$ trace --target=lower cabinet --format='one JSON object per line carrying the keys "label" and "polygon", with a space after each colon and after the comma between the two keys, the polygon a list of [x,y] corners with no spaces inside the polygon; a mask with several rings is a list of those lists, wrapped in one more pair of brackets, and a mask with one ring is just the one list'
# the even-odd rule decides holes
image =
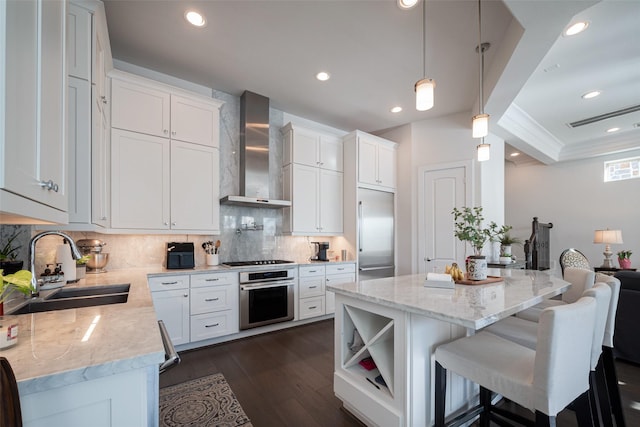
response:
{"label": "lower cabinet", "polygon": [[162,276],[149,278],[149,285],[158,319],[164,322],[173,344],[178,345],[195,342],[239,332],[239,289],[237,272],[226,272],[222,273],[209,273],[173,276]]}
{"label": "lower cabinet", "polygon": [[332,264],[322,265],[316,264],[299,266],[299,282],[298,319],[300,320],[333,313],[335,312],[335,293],[326,290],[326,284],[330,283],[335,284],[346,283],[355,281],[355,263],[346,263],[342,264]]}

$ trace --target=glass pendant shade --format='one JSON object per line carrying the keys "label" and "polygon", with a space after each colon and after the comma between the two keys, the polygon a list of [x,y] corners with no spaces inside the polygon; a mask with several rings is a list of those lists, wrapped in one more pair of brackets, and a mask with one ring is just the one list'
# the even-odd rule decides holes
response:
{"label": "glass pendant shade", "polygon": [[425,111],[431,109],[434,105],[434,96],[435,80],[426,78],[421,80],[420,80],[415,84],[416,100],[416,109],[419,111]]}
{"label": "glass pendant shade", "polygon": [[480,114],[473,116],[472,123],[472,138],[482,138],[488,136],[489,114]]}
{"label": "glass pendant shade", "polygon": [[490,144],[487,144],[483,142],[477,146],[477,160],[480,162],[490,160]]}

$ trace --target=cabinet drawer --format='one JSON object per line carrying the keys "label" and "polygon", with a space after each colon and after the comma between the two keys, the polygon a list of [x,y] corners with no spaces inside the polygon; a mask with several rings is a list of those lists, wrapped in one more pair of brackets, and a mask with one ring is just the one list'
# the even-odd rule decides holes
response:
{"label": "cabinet drawer", "polygon": [[299,319],[304,319],[324,315],[325,311],[324,304],[325,306],[325,299],[324,295],[319,297],[306,298],[300,300],[299,313]]}
{"label": "cabinet drawer", "polygon": [[323,265],[310,265],[308,266],[299,266],[299,277],[324,276],[325,272],[325,266]]}
{"label": "cabinet drawer", "polygon": [[355,273],[348,273],[344,274],[326,275],[326,284],[329,285],[335,285],[339,284],[355,282]]}
{"label": "cabinet drawer", "polygon": [[175,289],[181,289],[188,288],[190,282],[189,275],[180,275],[178,276],[166,276],[152,277],[148,279],[149,287],[152,292],[159,291],[163,291]]}
{"label": "cabinet drawer", "polygon": [[232,284],[238,284],[239,277],[237,272],[227,272],[223,273],[219,273],[197,274],[191,275],[191,287],[194,288],[198,287],[221,286]]}
{"label": "cabinet drawer", "polygon": [[339,264],[327,265],[326,268],[326,274],[329,275],[334,274],[355,273],[356,269],[355,268],[355,263],[349,263],[347,264]]}
{"label": "cabinet drawer", "polygon": [[324,276],[319,276],[315,277],[300,279],[299,284],[299,298],[304,298],[316,296],[323,296],[325,291]]}
{"label": "cabinet drawer", "polygon": [[224,286],[215,286],[196,288],[191,289],[190,297],[191,309],[191,315],[238,308],[238,298],[239,288],[235,285],[226,285]]}
{"label": "cabinet drawer", "polygon": [[190,341],[193,342],[231,334],[239,332],[239,321],[237,311],[230,310],[208,314],[204,314],[191,316],[191,332]]}

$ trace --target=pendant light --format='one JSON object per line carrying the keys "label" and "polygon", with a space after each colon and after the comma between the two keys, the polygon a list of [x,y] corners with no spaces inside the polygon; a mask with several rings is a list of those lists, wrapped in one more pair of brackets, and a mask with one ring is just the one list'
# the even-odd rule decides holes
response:
{"label": "pendant light", "polygon": [[425,111],[431,109],[434,105],[434,96],[435,80],[426,77],[426,0],[423,0],[423,35],[422,39],[423,43],[423,47],[422,51],[423,55],[423,74],[424,78],[415,83],[416,101],[416,109],[419,111]]}
{"label": "pendant light", "polygon": [[481,142],[477,147],[477,161],[485,161],[490,159],[490,144],[485,143],[484,138],[488,135],[489,119],[490,115],[484,113],[483,77],[484,65],[484,54],[489,48],[491,44],[482,42],[481,27],[482,29],[481,12],[481,0],[478,0],[478,44],[476,48],[479,60],[479,113],[472,118],[472,138],[481,138]]}

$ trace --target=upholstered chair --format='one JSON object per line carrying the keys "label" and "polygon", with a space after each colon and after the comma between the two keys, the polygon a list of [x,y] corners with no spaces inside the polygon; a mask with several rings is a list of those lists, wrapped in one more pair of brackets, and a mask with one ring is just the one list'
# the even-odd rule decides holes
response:
{"label": "upholstered chair", "polygon": [[1,397],[0,414],[0,427],[22,427],[22,421],[20,401],[16,379],[10,364],[6,358],[0,356],[0,393]]}
{"label": "upholstered chair", "polygon": [[[605,353],[612,353],[610,349],[613,339],[613,330],[615,326],[615,316],[620,286],[615,279],[608,277],[599,277],[603,282],[596,283],[593,288],[584,291],[583,296],[595,297],[597,304],[596,324],[594,329],[593,342],[591,353],[590,392],[590,397],[595,419],[600,419],[602,425],[612,425],[612,411],[617,419],[616,410],[612,410],[617,395],[617,403],[621,410],[617,388],[617,376],[615,390],[612,390],[605,376],[605,357]],[[536,349],[538,324],[513,316],[490,325],[484,330],[532,349]],[[624,425],[624,420],[621,416],[622,424],[617,423],[618,426]],[[610,369],[611,375],[615,375],[615,371]],[[612,391],[616,396],[611,397]]]}
{"label": "upholstered chair", "polygon": [[592,420],[588,396],[592,349],[597,307],[595,298],[586,296],[571,304],[565,304],[547,308],[541,312],[537,326],[535,350],[489,332],[481,331],[475,335],[462,338],[440,346],[436,349],[435,426],[445,426],[446,369],[452,371],[480,385],[480,405],[453,420],[453,425],[461,425],[479,414],[481,426],[488,426],[489,419],[505,425],[505,418],[518,421],[523,419],[491,404],[491,390],[516,403],[535,412],[536,425],[541,426],[555,425],[555,416],[570,404],[574,407],[579,426],[592,426]]}
{"label": "upholstered chair", "polygon": [[586,256],[578,250],[573,248],[570,248],[563,251],[559,258],[559,262],[564,275],[564,270],[568,267],[582,268],[587,270],[592,269]]}
{"label": "upholstered chair", "polygon": [[595,272],[591,270],[574,267],[567,267],[564,271],[563,276],[564,280],[569,281],[572,285],[562,296],[560,300],[556,299],[548,299],[537,305],[528,309],[522,311],[517,314],[517,317],[536,322],[540,314],[543,309],[548,307],[576,302],[582,295],[585,290],[591,288],[595,282]]}

